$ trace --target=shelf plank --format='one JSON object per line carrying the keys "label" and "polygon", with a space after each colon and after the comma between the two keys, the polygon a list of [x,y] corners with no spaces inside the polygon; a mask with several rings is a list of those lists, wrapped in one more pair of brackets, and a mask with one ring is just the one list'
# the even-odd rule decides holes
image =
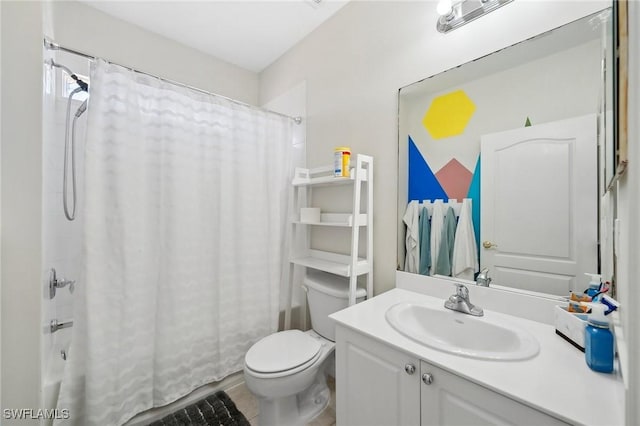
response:
{"label": "shelf plank", "polygon": [[[360,173],[354,168],[350,168],[350,177],[337,177],[333,175],[333,166],[326,166],[313,169],[300,168],[296,168],[292,184],[294,187],[307,186],[320,186],[353,184],[355,182],[364,182],[368,180],[366,171],[361,169]],[[358,179],[354,178],[358,175]]]}
{"label": "shelf plank", "polygon": [[[320,270],[344,277],[350,277],[352,274],[350,270],[350,256],[316,250],[308,250],[303,256],[294,258],[290,260],[294,264]],[[365,259],[359,258],[356,267],[355,275],[361,275],[369,272],[369,267],[368,263]]]}
{"label": "shelf plank", "polygon": [[[318,226],[341,227],[354,227],[353,214],[333,213],[322,213],[319,222],[304,222],[297,219],[292,220],[291,222],[297,224]],[[367,226],[367,214],[359,214],[357,217],[356,226]]]}
{"label": "shelf plank", "polygon": [[309,186],[338,185],[353,184],[356,180],[352,177],[340,177],[328,176],[319,177],[306,179],[296,179],[292,182],[293,186]]}

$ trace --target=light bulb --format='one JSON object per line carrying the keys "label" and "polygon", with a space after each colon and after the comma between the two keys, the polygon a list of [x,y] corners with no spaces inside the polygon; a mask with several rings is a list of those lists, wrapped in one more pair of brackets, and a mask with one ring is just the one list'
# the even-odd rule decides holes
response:
{"label": "light bulb", "polygon": [[441,16],[445,16],[450,15],[453,11],[453,9],[452,0],[440,0],[437,5],[437,13]]}

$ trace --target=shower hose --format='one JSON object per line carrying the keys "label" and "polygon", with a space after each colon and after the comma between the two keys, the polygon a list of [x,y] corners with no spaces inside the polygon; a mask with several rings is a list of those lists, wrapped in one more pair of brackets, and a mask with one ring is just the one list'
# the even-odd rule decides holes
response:
{"label": "shower hose", "polygon": [[[69,94],[67,105],[65,128],[64,166],[63,175],[63,204],[65,217],[71,222],[75,219],[77,199],[76,176],[75,145],[75,133],[77,119],[86,111],[87,105],[87,99],[82,103],[75,114],[72,122],[71,129],[69,125],[73,96],[84,90],[79,86]],[[68,185],[69,165],[71,169],[71,184],[72,206],[69,208],[68,196]],[[70,138],[68,133],[71,133]]]}

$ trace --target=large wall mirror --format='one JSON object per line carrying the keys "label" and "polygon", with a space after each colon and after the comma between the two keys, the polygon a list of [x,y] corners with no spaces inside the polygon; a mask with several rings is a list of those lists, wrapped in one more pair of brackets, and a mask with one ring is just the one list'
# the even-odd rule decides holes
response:
{"label": "large wall mirror", "polygon": [[600,226],[600,198],[611,177],[611,168],[604,168],[605,156],[613,143],[612,20],[611,9],[597,13],[473,61],[402,88],[399,92],[399,140],[398,269],[410,272],[475,280],[480,269],[488,268],[492,284],[553,295],[564,295],[587,288],[586,272],[601,273]]}

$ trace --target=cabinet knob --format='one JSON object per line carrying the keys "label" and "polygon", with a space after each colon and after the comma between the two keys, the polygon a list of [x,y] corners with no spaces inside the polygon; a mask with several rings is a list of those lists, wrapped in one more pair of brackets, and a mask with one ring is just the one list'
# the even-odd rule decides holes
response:
{"label": "cabinet knob", "polygon": [[424,373],[422,376],[422,380],[426,385],[430,385],[432,384],[434,379],[432,374],[430,373]]}
{"label": "cabinet knob", "polygon": [[415,373],[416,368],[415,365],[411,364],[406,364],[405,366],[405,370],[407,374],[411,375]]}

